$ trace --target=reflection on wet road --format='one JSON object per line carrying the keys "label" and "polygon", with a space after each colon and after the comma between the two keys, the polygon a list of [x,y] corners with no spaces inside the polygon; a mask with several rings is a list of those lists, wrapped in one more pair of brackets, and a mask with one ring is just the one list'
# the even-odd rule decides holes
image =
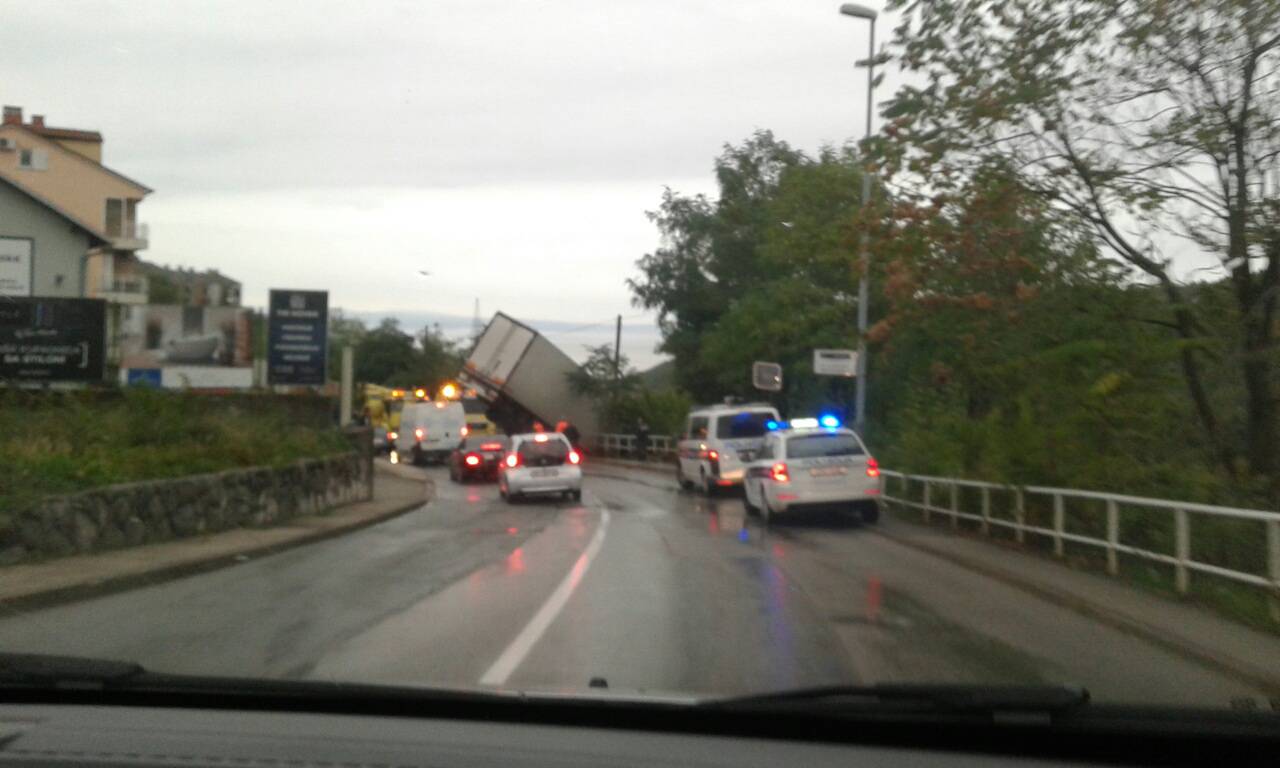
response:
{"label": "reflection on wet road", "polygon": [[1099,699],[1218,703],[1251,691],[1232,680],[1081,615],[884,536],[880,529],[905,525],[886,518],[878,528],[820,518],[765,530],[734,497],[709,499],[681,492],[659,475],[609,468],[589,474],[582,503],[545,500],[506,505],[491,485],[457,485],[436,469],[437,499],[424,509],[346,536],[186,579],[0,620],[0,648],[133,658],[161,670],[426,684],[575,690],[604,677],[611,689],[729,693],[807,685],[893,681],[1020,683],[1071,682],[1087,684]]}

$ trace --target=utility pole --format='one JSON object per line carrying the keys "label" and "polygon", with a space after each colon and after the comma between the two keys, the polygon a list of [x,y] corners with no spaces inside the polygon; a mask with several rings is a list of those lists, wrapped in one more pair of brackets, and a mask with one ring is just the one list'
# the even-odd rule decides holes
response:
{"label": "utility pole", "polygon": [[[865,437],[865,418],[867,375],[867,350],[866,339],[868,320],[867,316],[869,299],[868,280],[869,260],[867,235],[865,231],[859,237],[859,269],[860,275],[858,289],[857,324],[859,332],[855,398],[855,431]],[[845,3],[840,8],[840,14],[867,20],[869,24],[867,89],[866,98],[866,121],[865,134],[868,138],[872,135],[874,104],[875,25],[877,14],[875,10],[852,3]],[[863,212],[869,207],[871,192],[870,169],[864,164],[861,170],[861,201]]]}
{"label": "utility pole", "polygon": [[352,402],[354,395],[354,351],[352,346],[343,346],[341,355],[340,404],[339,415],[340,427],[348,427],[352,421]]}
{"label": "utility pole", "polygon": [[616,320],[615,347],[614,356],[615,380],[621,381],[620,356],[620,345],[622,326],[622,315],[618,314]]}

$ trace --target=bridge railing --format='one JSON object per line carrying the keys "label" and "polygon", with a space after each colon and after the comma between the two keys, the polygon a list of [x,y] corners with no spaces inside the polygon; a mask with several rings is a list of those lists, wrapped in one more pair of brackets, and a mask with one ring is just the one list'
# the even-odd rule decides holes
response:
{"label": "bridge railing", "polygon": [[[966,479],[905,473],[881,469],[882,499],[889,504],[918,511],[927,524],[937,516],[958,531],[963,525],[986,536],[1010,538],[1020,544],[1046,546],[1058,559],[1079,553],[1090,555],[1109,575],[1119,575],[1123,557],[1172,566],[1174,588],[1180,595],[1190,592],[1192,575],[1200,573],[1259,588],[1269,599],[1271,618],[1280,623],[1280,512],[1045,486],[1016,486]],[[592,445],[601,456],[638,459],[634,434],[600,434]],[[650,435],[648,459],[658,461],[673,460],[678,440],[666,435]]]}
{"label": "bridge railing", "polygon": [[[588,445],[599,455],[616,458],[639,459],[639,453],[635,434],[598,434]],[[649,435],[646,455],[649,460],[662,461],[669,461],[674,459],[679,439],[665,435]]]}
{"label": "bridge railing", "polygon": [[964,479],[911,474],[882,469],[882,500],[921,512],[924,523],[939,515],[955,529],[967,524],[988,537],[1001,530],[1021,545],[1031,538],[1050,546],[1055,557],[1064,558],[1072,545],[1096,554],[1108,574],[1119,575],[1122,555],[1172,566],[1175,590],[1182,595],[1190,590],[1192,573],[1202,573],[1260,588],[1269,596],[1271,618],[1280,623],[1280,512],[1229,507],[1094,491],[1040,486],[1014,486]]}

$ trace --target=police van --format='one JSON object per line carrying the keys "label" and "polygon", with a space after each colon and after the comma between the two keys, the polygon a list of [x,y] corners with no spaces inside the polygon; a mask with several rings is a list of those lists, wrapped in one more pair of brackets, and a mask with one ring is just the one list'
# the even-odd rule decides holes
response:
{"label": "police van", "polygon": [[721,489],[742,484],[746,464],[753,460],[769,432],[779,426],[780,418],[777,410],[766,402],[701,406],[689,411],[679,443],[676,473],[678,482],[685,489],[696,488],[708,496]]}
{"label": "police van", "polygon": [[818,418],[795,419],[770,431],[755,459],[747,468],[744,484],[744,504],[748,513],[759,514],[766,524],[773,522],[781,515],[806,510],[853,513],[869,524],[879,519],[880,468],[855,432],[842,426],[835,416],[825,415]]}

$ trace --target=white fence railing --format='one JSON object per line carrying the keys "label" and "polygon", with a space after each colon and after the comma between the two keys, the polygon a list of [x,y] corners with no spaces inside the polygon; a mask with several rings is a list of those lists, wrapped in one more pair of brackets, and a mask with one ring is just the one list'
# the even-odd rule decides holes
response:
{"label": "white fence railing", "polygon": [[[597,434],[590,446],[601,455],[622,458],[638,459],[640,454],[636,436],[631,434]],[[668,435],[649,435],[645,458],[652,460],[669,460],[674,459],[678,441]]]}
{"label": "white fence railing", "polygon": [[[1101,552],[1107,573],[1118,576],[1122,555],[1173,566],[1175,591],[1185,595],[1190,589],[1192,573],[1202,573],[1260,588],[1269,596],[1271,618],[1280,623],[1280,512],[1228,507],[1093,491],[1037,486],[1015,486],[964,479],[910,474],[881,469],[883,501],[920,511],[926,524],[937,514],[949,520],[951,527],[958,530],[963,520],[974,524],[983,535],[991,535],[993,529],[1007,530],[1020,545],[1031,535],[1049,543],[1055,556],[1065,557],[1069,543]],[[600,434],[592,446],[603,456],[639,458],[635,435]],[[650,435],[647,456],[650,460],[673,460],[678,441],[667,435]]]}
{"label": "white fence railing", "polygon": [[[948,519],[954,529],[964,521],[974,522],[985,536],[995,528],[1009,529],[1016,541],[1023,544],[1029,534],[1051,542],[1054,555],[1064,558],[1069,542],[1098,550],[1104,555],[1108,574],[1119,575],[1121,554],[1173,566],[1175,590],[1182,595],[1188,592],[1193,571],[1261,588],[1269,594],[1271,618],[1280,623],[1280,512],[1226,507],[1101,492],[1038,486],[1012,486],[964,479],[908,474],[882,469],[882,500],[920,511],[926,523],[936,514]],[[1198,542],[1194,534],[1198,527],[1204,531]]]}

